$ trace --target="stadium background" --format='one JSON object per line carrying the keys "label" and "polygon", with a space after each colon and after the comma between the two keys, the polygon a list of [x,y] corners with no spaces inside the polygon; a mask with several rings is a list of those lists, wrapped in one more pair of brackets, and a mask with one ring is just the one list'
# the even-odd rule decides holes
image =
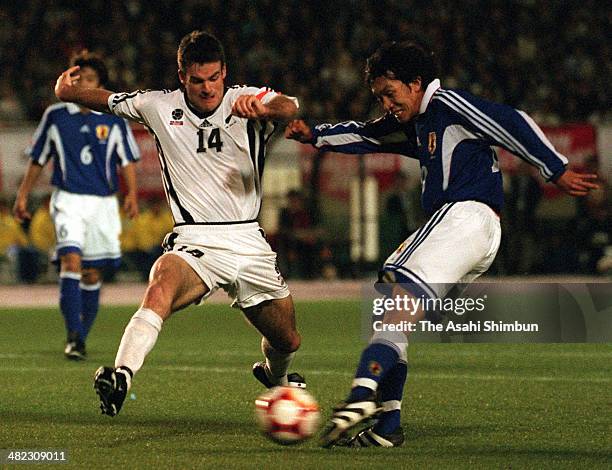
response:
{"label": "stadium background", "polygon": [[[351,1],[327,2],[217,1],[181,1],[151,2],[133,0],[87,2],[0,2],[0,163],[0,193],[9,208],[28,159],[22,154],[45,107],[54,102],[53,83],[73,52],[85,48],[102,53],[109,64],[112,90],[177,87],[175,55],[177,43],[185,32],[199,27],[214,32],[225,45],[229,68],[228,83],[264,84],[300,98],[302,116],[313,123],[373,117],[380,113],[361,77],[366,56],[386,38],[407,32],[425,36],[438,52],[443,86],[464,88],[480,96],[505,102],[531,114],[574,167],[599,171],[604,188],[582,201],[561,197],[552,185],[545,185],[535,171],[502,151],[500,156],[508,201],[503,215],[504,239],[491,275],[566,274],[604,275],[610,272],[609,178],[612,166],[612,137],[609,82],[611,74],[610,45],[606,38],[609,15],[596,1],[468,1],[460,8],[447,1]],[[395,156],[370,156],[366,158],[315,153],[312,148],[277,138],[269,154],[264,181],[264,202],[260,218],[280,256],[281,269],[291,278],[353,278],[372,273],[378,263],[424,218],[418,207],[419,170],[412,160]],[[3,281],[53,280],[53,273],[44,274],[48,246],[36,246],[37,233],[27,242],[18,237],[1,243]],[[155,147],[145,130],[134,127],[144,157],[139,167],[139,185],[146,216],[153,219],[148,208],[162,193]],[[286,211],[289,190],[299,190],[304,210]],[[32,205],[34,210],[50,190],[44,175],[36,189]],[[128,256],[122,275],[129,277],[141,258]],[[143,242],[154,253],[158,234]],[[128,253],[139,242],[129,239],[123,245]],[[28,273],[28,264],[40,266],[43,273]],[[400,212],[392,199],[404,198]],[[395,176],[401,170],[405,178]]]}
{"label": "stadium background", "polygon": [[[55,271],[46,268],[53,235],[33,224],[20,235],[9,211],[27,161],[23,153],[46,106],[54,102],[53,85],[73,51],[86,47],[106,56],[115,90],[177,87],[175,52],[180,36],[197,27],[214,31],[226,46],[230,83],[266,84],[300,98],[303,116],[313,122],[376,117],[378,110],[361,78],[364,60],[388,36],[408,32],[426,35],[439,53],[443,84],[514,105],[530,113],[575,167],[597,169],[605,186],[581,202],[562,197],[513,157],[501,156],[507,193],[503,246],[489,276],[497,280],[571,283],[608,282],[611,268],[609,183],[612,164],[612,122],[609,85],[611,75],[609,25],[612,12],[596,0],[570,1],[534,0],[398,1],[197,1],[91,0],[87,2],[26,0],[18,2],[0,0],[0,347],[0,449],[68,449],[71,468],[92,468],[108,462],[129,468],[274,468],[285,462],[295,468],[611,468],[609,432],[610,344],[410,344],[411,362],[404,411],[408,445],[390,452],[328,452],[312,444],[284,450],[255,435],[251,403],[261,390],[250,375],[249,364],[260,359],[258,339],[220,293],[203,307],[192,307],[169,321],[138,377],[122,415],[112,420],[99,416],[90,378],[96,365],[112,363],[121,332],[145,291],[137,267],[133,260],[102,291],[102,309],[88,344],[89,361],[69,364],[63,357],[64,330],[58,311]],[[303,344],[294,366],[307,376],[309,388],[327,413],[350,384],[352,367],[363,345],[358,317],[364,302],[358,301],[378,262],[421,217],[415,203],[419,192],[418,169],[407,159],[391,156],[356,157],[314,153],[311,148],[276,139],[264,172],[265,197],[261,220],[278,249],[294,295]],[[144,157],[138,169],[144,215],[139,224],[152,228],[161,189],[154,146],[141,129],[135,128]],[[302,267],[285,246],[288,194],[293,188],[305,195],[304,210],[292,219],[304,241],[315,240],[317,265]],[[30,208],[42,207],[50,189],[42,176]],[[410,210],[399,213],[393,202],[402,193]],[[608,304],[598,303],[591,309],[602,318],[609,312]],[[326,278],[301,282],[305,276]]]}

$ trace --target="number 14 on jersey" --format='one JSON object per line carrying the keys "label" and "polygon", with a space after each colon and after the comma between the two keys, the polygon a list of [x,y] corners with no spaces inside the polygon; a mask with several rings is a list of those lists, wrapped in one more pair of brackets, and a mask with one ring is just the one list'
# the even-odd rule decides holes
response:
{"label": "number 14 on jersey", "polygon": [[215,127],[216,128],[202,128],[198,129],[198,143],[197,152],[200,153],[206,152],[207,148],[214,148],[217,152],[221,151],[223,144],[220,133],[220,129]]}

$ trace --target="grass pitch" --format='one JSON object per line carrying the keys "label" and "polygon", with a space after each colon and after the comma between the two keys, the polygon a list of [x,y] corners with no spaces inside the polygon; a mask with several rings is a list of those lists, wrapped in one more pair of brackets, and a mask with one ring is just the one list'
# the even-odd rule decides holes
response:
{"label": "grass pitch", "polygon": [[[403,406],[403,422],[408,441],[400,449],[319,449],[314,441],[286,449],[259,436],[253,420],[254,400],[262,390],[250,374],[251,363],[260,359],[258,335],[237,312],[225,306],[210,305],[181,311],[165,325],[157,344],[133,382],[133,399],[128,399],[118,417],[101,416],[92,386],[92,375],[99,364],[111,365],[125,325],[135,308],[103,308],[88,342],[89,360],[77,364],[63,359],[63,321],[56,309],[0,310],[0,449],[66,449],[70,463],[59,468],[282,468],[608,468],[612,465],[611,400],[612,344],[519,345],[503,344],[411,344],[409,355],[409,374]],[[293,368],[305,374],[310,392],[318,399],[326,418],[332,405],[346,394],[363,343],[360,337],[359,302],[301,302],[296,306],[303,343]]]}

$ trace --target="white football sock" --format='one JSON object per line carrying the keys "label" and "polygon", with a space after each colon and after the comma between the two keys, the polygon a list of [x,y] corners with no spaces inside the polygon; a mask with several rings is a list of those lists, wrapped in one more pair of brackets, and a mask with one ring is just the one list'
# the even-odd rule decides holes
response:
{"label": "white football sock", "polygon": [[134,375],[142,366],[145,358],[155,344],[163,323],[162,318],[153,311],[145,308],[140,308],[134,315],[126,327],[115,359],[115,367],[125,366],[129,368]]}
{"label": "white football sock", "polygon": [[261,347],[266,360],[266,372],[270,381],[276,385],[288,386],[287,374],[287,370],[295,355],[295,352],[287,353],[281,352],[273,348],[265,338],[262,338]]}
{"label": "white football sock", "polygon": [[375,332],[371,338],[370,343],[380,343],[385,344],[395,349],[399,356],[399,360],[407,361],[407,355],[408,339],[404,333],[400,332],[385,331],[383,332]]}

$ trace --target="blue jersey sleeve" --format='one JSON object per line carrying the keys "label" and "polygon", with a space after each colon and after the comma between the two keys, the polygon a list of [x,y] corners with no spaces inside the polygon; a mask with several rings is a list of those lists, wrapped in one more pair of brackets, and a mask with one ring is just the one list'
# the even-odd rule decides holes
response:
{"label": "blue jersey sleeve", "polygon": [[542,176],[548,181],[555,181],[563,173],[568,162],[566,158],[556,151],[541,129],[537,125],[528,115],[509,106],[490,102],[473,96],[466,92],[446,89],[438,91],[434,98],[442,102],[456,113],[461,116],[468,127],[478,135],[488,140],[490,144],[502,147],[538,168]]}
{"label": "blue jersey sleeve", "polygon": [[56,149],[48,135],[53,121],[52,111],[56,108],[52,106],[46,109],[40,122],[33,136],[31,146],[26,150],[26,154],[29,155],[33,162],[38,165],[44,166],[50,158],[56,156]]}
{"label": "blue jersey sleeve", "polygon": [[348,121],[335,124],[320,124],[312,129],[313,138],[311,142],[314,146],[323,150],[352,154],[381,153],[391,153],[403,155],[417,159],[416,146],[416,138],[413,126],[401,126],[392,115],[386,115],[380,118],[366,122]]}
{"label": "blue jersey sleeve", "polygon": [[122,131],[123,145],[118,147],[118,156],[122,166],[125,166],[140,159],[140,151],[129,124],[125,119],[121,119],[120,127]]}

